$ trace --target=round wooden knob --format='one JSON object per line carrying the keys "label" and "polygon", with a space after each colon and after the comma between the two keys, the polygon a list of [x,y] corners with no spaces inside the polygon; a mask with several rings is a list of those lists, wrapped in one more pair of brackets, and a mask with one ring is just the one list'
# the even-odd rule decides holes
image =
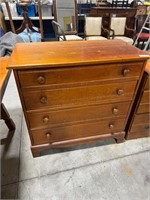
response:
{"label": "round wooden knob", "polygon": [[146,125],[145,128],[147,131],[149,129],[149,125]]}
{"label": "round wooden knob", "polygon": [[127,68],[122,70],[122,74],[123,76],[127,76],[130,72],[130,69]]}
{"label": "round wooden knob", "polygon": [[114,124],[110,123],[112,124],[109,124],[109,128],[112,129],[114,128]]}
{"label": "round wooden knob", "polygon": [[124,90],[123,89],[119,89],[118,88],[117,93],[119,96],[124,94]]}
{"label": "round wooden knob", "polygon": [[49,117],[48,116],[44,116],[43,119],[43,123],[47,124],[49,120]]}
{"label": "round wooden knob", "polygon": [[41,97],[40,101],[42,104],[46,104],[47,102],[47,97]]}
{"label": "round wooden knob", "polygon": [[118,108],[114,107],[112,110],[112,113],[116,115],[117,113],[118,115],[118,110],[119,112]]}
{"label": "round wooden knob", "polygon": [[39,76],[37,80],[39,84],[44,84],[45,82],[45,77],[41,76]]}
{"label": "round wooden knob", "polygon": [[51,133],[49,132],[46,133],[46,137],[49,141],[51,137]]}

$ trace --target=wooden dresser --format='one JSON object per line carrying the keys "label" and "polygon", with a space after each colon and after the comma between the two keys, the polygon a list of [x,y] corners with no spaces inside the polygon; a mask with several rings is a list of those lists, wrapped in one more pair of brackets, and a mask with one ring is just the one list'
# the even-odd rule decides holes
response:
{"label": "wooden dresser", "polygon": [[13,69],[23,108],[28,128],[31,141],[31,149],[34,156],[39,156],[41,151],[48,148],[65,147],[85,143],[93,142],[100,139],[113,138],[118,142],[124,141],[126,123],[143,73],[145,65],[149,56],[144,54],[142,51],[119,40],[111,41],[74,41],[42,43],[29,43],[31,44],[21,43],[17,44],[14,50],[9,64],[9,68]]}
{"label": "wooden dresser", "polygon": [[150,59],[149,59],[146,65],[145,69],[140,86],[136,97],[133,106],[132,111],[127,124],[126,131],[127,132],[126,139],[133,139],[150,136],[150,99],[149,101],[150,95],[150,81],[149,83],[150,77]]}

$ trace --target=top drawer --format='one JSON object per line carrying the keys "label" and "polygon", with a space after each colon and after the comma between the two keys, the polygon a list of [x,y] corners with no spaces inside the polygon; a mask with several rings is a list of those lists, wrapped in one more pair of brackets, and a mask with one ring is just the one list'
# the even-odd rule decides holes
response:
{"label": "top drawer", "polygon": [[76,67],[60,68],[54,69],[32,70],[22,70],[18,72],[19,77],[21,86],[22,88],[27,87],[32,87],[47,86],[51,85],[51,87],[64,87],[69,84],[75,85],[86,84],[90,84],[90,82],[96,82],[120,79],[125,78],[131,78],[136,80],[138,79],[140,74],[143,67],[143,62],[136,62],[132,63],[112,64],[99,65]]}

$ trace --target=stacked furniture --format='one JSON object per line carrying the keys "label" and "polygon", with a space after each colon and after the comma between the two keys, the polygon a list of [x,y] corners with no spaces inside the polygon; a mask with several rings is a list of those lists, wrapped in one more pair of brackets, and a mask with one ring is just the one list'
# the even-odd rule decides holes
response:
{"label": "stacked furniture", "polygon": [[149,101],[150,93],[150,81],[149,83],[150,75],[150,60],[148,60],[142,79],[137,95],[134,103],[130,117],[126,128],[127,136],[126,134],[126,139],[133,139],[150,136],[150,131],[149,133],[150,127],[150,105],[150,99]]}
{"label": "stacked furniture", "polygon": [[23,108],[31,141],[31,149],[34,156],[39,156],[42,151],[49,148],[55,148],[64,147],[93,142],[102,139],[112,138],[119,142],[123,142],[125,135],[125,129],[128,119],[139,85],[147,60],[149,57],[146,53],[120,40],[106,40],[102,41],[77,41],[55,42],[49,43],[45,42],[40,44],[36,43],[18,43],[14,50],[8,68],[13,69]]}

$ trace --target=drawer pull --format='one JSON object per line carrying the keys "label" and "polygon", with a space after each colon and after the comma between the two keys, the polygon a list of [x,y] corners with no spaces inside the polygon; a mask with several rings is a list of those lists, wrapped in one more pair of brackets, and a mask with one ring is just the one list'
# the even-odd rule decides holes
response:
{"label": "drawer pull", "polygon": [[127,68],[122,70],[122,74],[123,76],[127,76],[130,72],[130,69]]}
{"label": "drawer pull", "polygon": [[49,119],[49,118],[50,117],[47,116],[43,117],[43,123],[46,124],[48,123]]}
{"label": "drawer pull", "polygon": [[51,137],[51,133],[49,132],[46,133],[46,137],[49,141]]}
{"label": "drawer pull", "polygon": [[117,93],[119,96],[124,94],[124,90],[122,89],[117,89]]}
{"label": "drawer pull", "polygon": [[47,102],[47,97],[41,97],[40,101],[42,104],[46,104]]}
{"label": "drawer pull", "polygon": [[109,124],[109,128],[112,129],[114,128],[114,124],[110,123],[112,124]]}
{"label": "drawer pull", "polygon": [[149,129],[149,125],[145,126],[145,129],[148,130]]}
{"label": "drawer pull", "polygon": [[41,76],[39,76],[37,80],[39,84],[44,84],[45,82],[45,77]]}
{"label": "drawer pull", "polygon": [[112,112],[114,115],[118,114],[118,110],[119,112],[118,108],[114,107],[112,110]]}

